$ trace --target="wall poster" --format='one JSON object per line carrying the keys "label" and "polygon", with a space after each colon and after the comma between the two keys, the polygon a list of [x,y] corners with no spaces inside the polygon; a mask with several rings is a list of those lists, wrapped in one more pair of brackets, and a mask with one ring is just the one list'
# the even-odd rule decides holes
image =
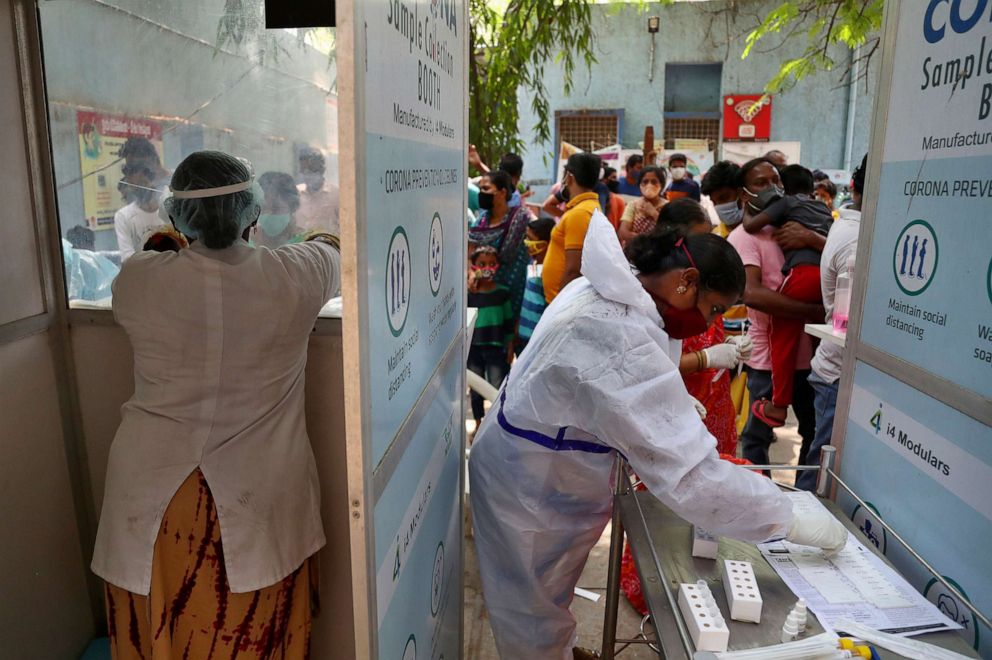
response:
{"label": "wall poster", "polygon": [[94,230],[113,229],[114,213],[124,205],[117,185],[122,177],[119,151],[129,137],[148,138],[162,159],[162,128],[159,122],[143,118],[106,114],[93,111],[77,110],[77,130],[79,142],[84,212],[87,226]]}

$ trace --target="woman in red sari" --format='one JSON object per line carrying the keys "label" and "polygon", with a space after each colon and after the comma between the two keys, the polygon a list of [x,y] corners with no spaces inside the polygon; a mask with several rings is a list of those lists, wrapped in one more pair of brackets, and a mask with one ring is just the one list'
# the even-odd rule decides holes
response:
{"label": "woman in red sari", "polygon": [[[739,359],[745,360],[750,350],[750,341],[746,336],[725,347],[726,339],[722,316],[717,316],[706,331],[683,341],[680,369],[688,392],[705,408],[704,424],[717,441],[717,450],[721,457],[736,463],[748,463],[736,457],[737,444],[736,411],[730,393],[730,368],[709,364],[735,349]],[[660,210],[657,226],[683,225],[688,233],[709,233],[713,228],[703,207],[693,200],[683,198],[669,203]],[[624,550],[621,574],[621,587],[633,607],[643,615],[647,613],[639,579],[630,549],[628,544]]]}

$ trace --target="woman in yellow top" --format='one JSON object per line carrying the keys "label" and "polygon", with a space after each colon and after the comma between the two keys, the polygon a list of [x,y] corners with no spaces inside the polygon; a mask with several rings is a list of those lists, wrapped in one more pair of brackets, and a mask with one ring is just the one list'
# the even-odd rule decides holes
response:
{"label": "woman in yellow top", "polygon": [[591,218],[594,212],[601,209],[598,195],[594,189],[599,180],[601,160],[598,155],[587,153],[578,153],[570,156],[564,169],[565,173],[562,183],[563,192],[567,201],[566,210],[552,233],[544,263],[542,276],[546,302],[550,303],[567,284],[580,276],[580,271],[583,245]]}

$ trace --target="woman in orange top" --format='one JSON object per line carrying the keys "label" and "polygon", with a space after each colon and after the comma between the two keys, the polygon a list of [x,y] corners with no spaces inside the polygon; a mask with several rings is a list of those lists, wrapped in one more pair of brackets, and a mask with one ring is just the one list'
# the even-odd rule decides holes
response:
{"label": "woman in orange top", "polygon": [[619,188],[619,182],[617,170],[612,167],[605,167],[603,171],[603,177],[601,181],[606,185],[609,191],[609,201],[608,206],[604,211],[608,220],[612,224],[615,229],[619,229],[620,222],[627,204],[622,197],[618,194]]}

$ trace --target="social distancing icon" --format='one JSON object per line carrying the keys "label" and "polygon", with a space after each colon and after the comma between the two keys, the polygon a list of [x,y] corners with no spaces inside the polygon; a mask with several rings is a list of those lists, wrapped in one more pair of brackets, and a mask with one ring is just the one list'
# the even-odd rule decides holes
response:
{"label": "social distancing icon", "polygon": [[411,255],[409,243],[405,230],[401,227],[397,227],[392,236],[387,256],[385,286],[385,299],[388,321],[391,332],[395,337],[400,335],[406,322],[410,304],[412,269]]}
{"label": "social distancing icon", "polygon": [[431,612],[432,616],[437,616],[439,610],[443,592],[444,574],[444,547],[443,542],[439,542],[435,555],[432,575],[431,592]]}
{"label": "social distancing icon", "polygon": [[897,284],[905,294],[913,296],[923,293],[931,283],[936,273],[938,262],[938,243],[936,233],[931,225],[923,220],[915,220],[902,229],[896,242],[893,257],[893,269]]}

